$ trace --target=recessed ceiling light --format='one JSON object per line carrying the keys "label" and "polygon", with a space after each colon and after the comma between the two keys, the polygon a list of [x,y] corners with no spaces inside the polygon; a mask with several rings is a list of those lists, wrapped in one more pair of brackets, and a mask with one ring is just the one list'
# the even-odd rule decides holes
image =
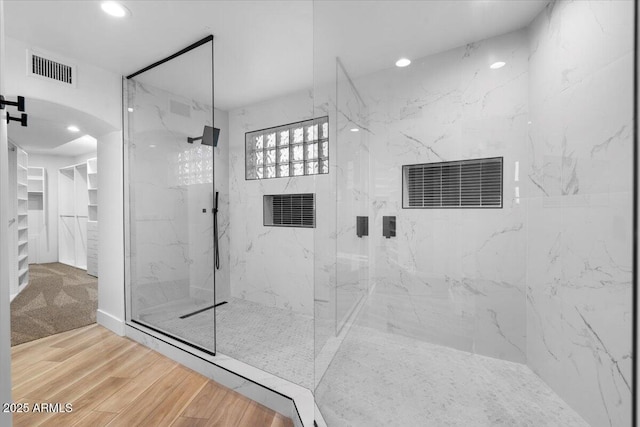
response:
{"label": "recessed ceiling light", "polygon": [[501,61],[497,61],[490,65],[490,68],[493,69],[497,69],[501,68],[506,65],[506,63]]}
{"label": "recessed ceiling light", "polygon": [[67,127],[67,130],[71,132],[79,132],[80,129],[76,126],[75,125],[71,125]]}
{"label": "recessed ceiling light", "polygon": [[358,132],[359,130],[359,128],[351,128],[350,131],[353,132]]}
{"label": "recessed ceiling light", "polygon": [[150,143],[149,148],[154,148],[157,146],[155,144],[151,144]]}
{"label": "recessed ceiling light", "polygon": [[135,110],[133,108],[129,107],[128,110],[128,112],[132,112]]}
{"label": "recessed ceiling light", "polygon": [[398,67],[405,67],[411,64],[411,62],[409,59],[405,58],[402,58],[397,61],[396,61],[395,65]]}
{"label": "recessed ceiling light", "polygon": [[105,1],[101,3],[101,7],[104,12],[112,16],[117,17],[125,17],[130,13],[127,8],[120,4],[114,1]]}

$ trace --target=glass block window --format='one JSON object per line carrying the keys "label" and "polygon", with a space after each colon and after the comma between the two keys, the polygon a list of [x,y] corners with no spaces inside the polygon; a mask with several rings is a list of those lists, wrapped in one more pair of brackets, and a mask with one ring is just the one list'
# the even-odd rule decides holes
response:
{"label": "glass block window", "polygon": [[327,174],[329,170],[329,136],[328,116],[314,119],[256,131],[245,133],[245,180],[268,179],[273,178]]}
{"label": "glass block window", "polygon": [[183,151],[171,154],[171,169],[169,179],[170,186],[187,186],[196,184],[213,183],[213,146],[197,145]]}

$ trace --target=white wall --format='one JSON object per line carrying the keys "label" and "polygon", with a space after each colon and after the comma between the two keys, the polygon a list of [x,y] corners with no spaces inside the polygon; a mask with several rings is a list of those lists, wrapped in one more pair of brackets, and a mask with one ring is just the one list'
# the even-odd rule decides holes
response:
{"label": "white wall", "polygon": [[76,164],[85,163],[90,159],[94,158],[97,156],[97,152],[89,152],[91,153],[87,153],[79,155],[73,157],[73,164]]}
{"label": "white wall", "polygon": [[[98,322],[120,334],[124,334],[124,289],[124,284],[122,216],[122,142],[121,131],[98,137],[98,154],[103,153],[106,157],[99,161],[100,181],[103,185],[99,192],[99,220],[103,220],[105,225],[99,225],[99,254],[102,254],[99,267],[101,276],[98,281],[99,304],[98,311]],[[5,79],[11,82],[11,94],[58,103],[85,112],[101,119],[118,129],[122,129],[122,95],[121,76],[95,66],[68,58],[57,52],[39,52],[43,54],[50,54],[77,66],[77,87],[70,87],[45,80],[26,76],[26,48],[37,48],[17,39],[7,39],[6,60],[1,61],[5,68]],[[85,156],[79,156],[71,161],[83,160]],[[57,249],[57,244],[49,244],[50,249]],[[57,177],[57,171],[52,175]],[[51,232],[57,231],[52,227]]]}
{"label": "white wall", "polygon": [[[11,402],[11,357],[10,346],[11,342],[10,319],[9,263],[7,242],[9,242],[7,225],[9,217],[6,203],[0,203],[0,402]],[[0,200],[8,199],[8,149],[7,126],[5,121],[0,120]],[[4,23],[4,1],[0,0],[0,93],[4,93],[6,74]],[[0,410],[0,424],[8,426],[12,424],[12,414]]]}
{"label": "white wall", "polygon": [[[124,309],[124,283],[122,217],[122,179],[121,130],[98,138],[98,155],[102,152],[107,156],[99,162],[99,174],[105,175],[98,178],[103,185],[99,192],[99,220],[104,221],[105,226],[99,225],[99,265],[99,300],[98,322],[118,333],[123,333]],[[59,59],[65,60],[77,66],[77,87],[70,87],[45,80],[26,76],[26,48],[37,48],[19,40],[8,38],[7,43],[6,60],[2,62],[5,67],[5,79],[11,82],[12,94],[58,103],[85,112],[101,119],[118,129],[122,129],[121,76],[98,67],[69,58],[65,58],[63,53],[39,51],[40,53],[53,55]],[[79,156],[71,161],[82,160]],[[57,244],[49,246],[57,249]],[[105,142],[101,148],[101,141]]]}
{"label": "white wall", "polygon": [[633,64],[633,2],[583,1],[558,1],[549,5],[531,26],[530,89],[530,140],[527,171],[530,198],[527,202],[527,360],[532,369],[593,426],[630,426],[631,409],[632,353],[632,230]]}
{"label": "white wall", "polygon": [[124,335],[125,305],[124,272],[123,190],[122,143],[122,135],[119,130],[97,138],[98,142],[97,162],[98,166],[98,234],[99,238],[98,257],[98,308],[97,319],[98,323],[121,335]]}
{"label": "white wall", "polygon": [[31,46],[22,41],[11,38],[6,38],[6,81],[10,83],[11,95],[21,95],[27,98],[40,99],[64,105],[100,118],[117,129],[121,129],[121,106],[120,99],[121,85],[120,76],[114,73],[89,64],[80,62],[56,52],[40,52],[52,54],[77,66],[77,87],[71,87],[44,79],[26,76],[26,49],[37,49],[37,46]]}

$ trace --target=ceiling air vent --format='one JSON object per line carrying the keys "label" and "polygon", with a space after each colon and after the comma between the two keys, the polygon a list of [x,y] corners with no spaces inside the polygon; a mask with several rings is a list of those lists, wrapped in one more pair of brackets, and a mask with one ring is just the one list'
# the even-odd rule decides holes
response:
{"label": "ceiling air vent", "polygon": [[27,57],[28,61],[27,65],[28,75],[35,76],[56,81],[71,86],[75,86],[76,74],[76,66],[65,64],[57,60],[29,51],[27,51]]}
{"label": "ceiling air vent", "polygon": [[315,196],[312,192],[305,194],[290,194],[264,195],[264,226],[270,226],[298,227],[307,228],[315,228]]}
{"label": "ceiling air vent", "polygon": [[403,166],[403,208],[502,208],[502,190],[503,158],[499,157],[458,161],[409,165]]}
{"label": "ceiling air vent", "polygon": [[169,99],[169,109],[171,113],[182,116],[187,118],[191,118],[191,105],[187,104],[173,99]]}

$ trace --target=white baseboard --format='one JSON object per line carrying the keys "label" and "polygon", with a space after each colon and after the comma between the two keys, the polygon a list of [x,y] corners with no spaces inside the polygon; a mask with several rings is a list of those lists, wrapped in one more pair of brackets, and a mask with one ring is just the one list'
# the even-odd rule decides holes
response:
{"label": "white baseboard", "polygon": [[106,328],[121,336],[125,336],[125,324],[123,320],[117,318],[110,314],[98,309],[96,315],[97,323]]}

